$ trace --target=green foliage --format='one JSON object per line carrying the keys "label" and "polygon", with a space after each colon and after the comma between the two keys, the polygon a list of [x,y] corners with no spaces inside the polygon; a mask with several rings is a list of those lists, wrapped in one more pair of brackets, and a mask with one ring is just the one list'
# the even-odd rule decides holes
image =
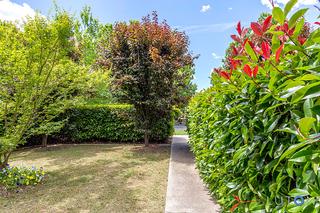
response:
{"label": "green foliage", "polygon": [[90,66],[91,69],[95,69],[96,64],[95,64],[98,57],[98,44],[101,42],[107,42],[112,31],[112,25],[108,24],[104,25],[100,23],[98,19],[93,17],[90,6],[85,6],[80,14],[80,19],[75,24],[76,53],[77,59],[82,64],[86,66]]}
{"label": "green foliage", "polygon": [[3,134],[0,135],[0,168],[4,167],[7,162],[11,152],[20,144],[24,143],[26,138],[34,134],[51,134],[57,131],[63,126],[62,122],[55,123],[54,119],[75,101],[75,96],[82,87],[84,69],[69,58],[74,46],[71,38],[73,35],[73,20],[66,12],[59,12],[52,19],[48,19],[38,16],[25,22],[22,28],[18,28],[15,24],[8,22],[0,22],[0,122],[3,123]]}
{"label": "green foliage", "polygon": [[[219,70],[212,75],[212,87],[198,94],[189,104],[188,127],[191,147],[196,157],[197,165],[204,180],[225,211],[246,212],[309,212],[316,213],[320,208],[319,198],[320,194],[320,176],[319,172],[320,148],[319,142],[320,134],[320,116],[319,112],[320,102],[319,70],[320,62],[320,50],[317,46],[320,33],[319,29],[315,29],[310,35],[295,34],[284,19],[284,12],[278,8],[273,11],[275,22],[259,33],[256,28],[249,38],[250,46],[241,35],[235,45],[246,47],[244,51],[230,59],[234,60],[230,72]],[[294,203],[294,196],[304,196],[304,203],[299,206]],[[303,19],[298,11],[299,18],[294,14],[290,20],[295,20],[294,26]],[[246,67],[258,67],[256,78]],[[264,43],[263,51],[257,51],[261,46],[261,39]],[[288,5],[285,14],[294,6]],[[269,50],[274,46],[274,51]],[[296,2],[291,0],[289,4]]]}
{"label": "green foliage", "polygon": [[[134,117],[135,110],[131,105],[115,104],[85,104],[87,105],[78,106],[67,111],[66,116],[68,117],[68,121],[65,126],[62,133],[60,133],[73,140],[79,142],[83,141],[87,142],[96,140],[96,141],[121,142],[134,142],[143,140],[143,133],[136,129]],[[153,142],[166,140],[173,133],[173,127],[172,116],[159,119],[151,131],[151,138]]]}
{"label": "green foliage", "polygon": [[17,167],[13,167],[7,166],[1,170],[0,171],[0,185],[4,186],[7,189],[14,189],[18,187],[32,185],[36,185],[42,182],[44,178],[45,174],[45,172],[41,169],[43,168],[37,169],[33,167],[31,169],[22,167],[21,168]]}

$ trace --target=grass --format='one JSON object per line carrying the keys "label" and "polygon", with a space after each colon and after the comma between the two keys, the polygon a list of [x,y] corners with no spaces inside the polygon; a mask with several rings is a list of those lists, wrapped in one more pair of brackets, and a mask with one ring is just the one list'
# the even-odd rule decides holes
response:
{"label": "grass", "polygon": [[175,129],[174,135],[188,135],[187,131],[183,129]]}
{"label": "grass", "polygon": [[153,146],[147,149],[141,145],[113,145],[60,145],[46,149],[41,148],[18,151],[13,154],[11,164],[14,165],[21,165],[43,167],[48,174],[44,183],[34,187],[29,187],[22,190],[18,193],[11,193],[6,197],[0,197],[0,206],[1,212],[114,212],[118,213],[127,212],[164,212],[167,179],[170,150],[170,146]]}

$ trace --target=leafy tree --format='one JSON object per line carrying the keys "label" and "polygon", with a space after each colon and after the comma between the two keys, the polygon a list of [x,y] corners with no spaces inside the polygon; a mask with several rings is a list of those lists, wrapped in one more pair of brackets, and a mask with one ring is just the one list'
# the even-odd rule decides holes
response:
{"label": "leafy tree", "polygon": [[45,134],[47,135],[59,130],[63,125],[63,121],[56,121],[55,118],[60,113],[71,103],[73,98],[82,84],[83,68],[74,63],[69,57],[73,47],[72,39],[73,35],[73,20],[67,13],[61,12],[51,19],[51,20],[37,15],[34,19],[29,18],[21,29],[12,23],[8,22],[0,22],[0,119],[3,123],[3,133],[0,134],[0,169],[4,167],[8,162],[9,157],[11,153],[18,145],[23,144],[28,137],[33,134]]}
{"label": "leafy tree", "polygon": [[[194,59],[188,51],[188,38],[185,34],[172,29],[166,22],[159,23],[157,15],[154,11],[152,17],[147,16],[140,22],[132,20],[129,24],[125,23],[116,23],[108,45],[104,45],[101,52],[102,56],[101,63],[111,68],[111,74],[113,89],[117,91],[117,96],[128,103],[133,104],[136,110],[136,118],[139,128],[144,132],[145,138],[145,145],[148,146],[149,142],[150,130],[158,119],[167,115],[171,112],[174,102],[174,98],[177,93],[175,84],[181,75],[180,71],[187,66],[192,66]],[[190,82],[180,82],[187,85]]]}
{"label": "leafy tree", "polygon": [[[75,24],[75,35],[77,52],[78,60],[83,64],[89,66],[94,66],[98,56],[97,49],[99,42],[105,42],[108,40],[109,36],[112,31],[112,25],[108,24],[104,25],[98,19],[93,17],[90,6],[85,6],[80,14],[80,20],[77,20]],[[93,67],[90,68],[93,69]]]}
{"label": "leafy tree", "polygon": [[182,109],[186,107],[189,101],[195,94],[197,89],[197,85],[191,81],[195,78],[194,77],[195,71],[193,66],[186,66],[180,69],[179,69],[177,73],[178,77],[177,78],[174,82],[174,93],[175,91],[174,98],[174,103],[178,108]]}
{"label": "leafy tree", "polygon": [[75,50],[73,55],[73,59],[78,63],[84,66],[88,69],[87,76],[87,82],[84,94],[86,101],[91,101],[96,100],[100,102],[107,103],[113,102],[115,101],[110,92],[109,71],[104,70],[97,62],[98,54],[98,43],[107,43],[108,40],[112,31],[112,24],[103,24],[96,18],[92,16],[91,7],[85,6],[80,14],[80,20],[76,20],[75,27]]}

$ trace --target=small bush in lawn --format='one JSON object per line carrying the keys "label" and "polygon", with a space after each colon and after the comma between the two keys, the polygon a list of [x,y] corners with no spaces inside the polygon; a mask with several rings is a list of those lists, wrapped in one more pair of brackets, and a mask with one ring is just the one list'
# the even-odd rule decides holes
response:
{"label": "small bush in lawn", "polygon": [[7,189],[14,189],[21,186],[37,185],[39,183],[43,181],[45,174],[45,173],[42,168],[38,169],[34,167],[30,168],[22,167],[12,167],[8,166],[4,168],[0,171],[0,185],[4,186]]}

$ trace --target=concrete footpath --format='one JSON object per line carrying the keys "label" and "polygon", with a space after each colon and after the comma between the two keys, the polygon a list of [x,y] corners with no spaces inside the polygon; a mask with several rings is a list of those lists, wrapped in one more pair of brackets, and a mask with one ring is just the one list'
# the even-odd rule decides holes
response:
{"label": "concrete footpath", "polygon": [[165,213],[212,213],[219,212],[219,207],[211,198],[207,190],[204,186],[202,181],[199,176],[198,172],[195,167],[193,154],[189,150],[187,142],[188,138],[187,136],[173,136],[173,139],[171,149],[171,156],[169,168],[166,202]]}

